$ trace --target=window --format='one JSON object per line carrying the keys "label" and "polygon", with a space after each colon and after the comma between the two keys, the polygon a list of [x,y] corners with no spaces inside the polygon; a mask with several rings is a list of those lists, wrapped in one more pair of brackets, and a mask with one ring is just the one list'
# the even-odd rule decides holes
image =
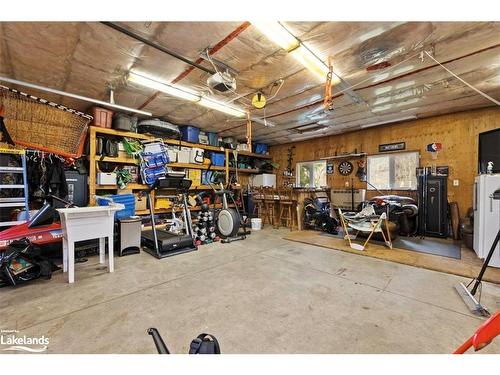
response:
{"label": "window", "polygon": [[326,160],[321,161],[317,161],[297,163],[296,168],[297,173],[296,180],[297,186],[302,187],[317,187],[326,186]]}
{"label": "window", "polygon": [[367,181],[374,186],[367,186],[368,190],[375,190],[375,186],[379,190],[417,190],[416,168],[419,167],[419,152],[402,152],[384,155],[378,155],[368,156],[367,171]]}

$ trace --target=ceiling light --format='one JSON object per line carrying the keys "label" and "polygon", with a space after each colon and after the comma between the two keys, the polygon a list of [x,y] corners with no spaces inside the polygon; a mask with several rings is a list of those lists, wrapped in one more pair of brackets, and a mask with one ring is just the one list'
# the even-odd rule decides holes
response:
{"label": "ceiling light", "polygon": [[167,94],[196,103],[208,108],[212,109],[237,117],[244,117],[246,114],[245,110],[227,105],[227,104],[219,102],[213,99],[206,98],[195,92],[188,89],[163,83],[135,72],[130,72],[128,76],[128,80],[143,86],[148,87]]}
{"label": "ceiling light", "polygon": [[298,47],[299,47],[300,43],[298,39],[289,32],[281,23],[273,21],[258,21],[251,23],[256,27],[268,38],[283,49],[290,51]]}
{"label": "ceiling light", "polygon": [[197,103],[205,107],[212,109],[237,117],[242,117],[246,116],[246,112],[242,109],[232,107],[214,100],[206,98],[201,98]]}
{"label": "ceiling light", "polygon": [[[303,45],[301,45],[289,53],[293,57],[312,73],[321,80],[326,80],[328,72],[328,67],[315,55],[307,48]],[[332,80],[333,82],[337,76],[333,75]],[[337,82],[339,81],[337,78]]]}
{"label": "ceiling light", "polygon": [[363,129],[386,124],[408,120],[417,119],[417,116],[415,115],[410,115],[412,116],[408,116],[400,118],[382,121],[370,124],[361,125],[361,129]]}
{"label": "ceiling light", "polygon": [[[292,34],[279,22],[252,22],[264,35],[287,52],[321,80],[325,80],[328,72],[328,66]],[[340,82],[340,79],[334,73],[332,79],[332,84]]]}
{"label": "ceiling light", "polygon": [[163,83],[159,82],[155,80],[142,75],[135,72],[130,72],[128,76],[128,80],[143,86],[148,87],[167,94],[183,99],[195,102],[197,102],[200,100],[200,96],[185,89],[176,87]]}

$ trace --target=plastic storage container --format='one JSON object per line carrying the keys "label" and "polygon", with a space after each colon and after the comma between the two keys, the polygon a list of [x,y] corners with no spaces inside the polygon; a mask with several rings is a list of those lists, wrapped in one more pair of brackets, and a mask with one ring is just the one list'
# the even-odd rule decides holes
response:
{"label": "plastic storage container", "polygon": [[190,163],[191,157],[191,148],[187,147],[181,147],[181,148],[177,153],[177,162],[180,163]]}
{"label": "plastic storage container", "polygon": [[188,142],[195,143],[199,143],[199,137],[200,129],[196,127],[190,125],[180,126],[181,138],[181,140]]}
{"label": "plastic storage container", "polygon": [[130,116],[122,113],[114,113],[113,118],[112,125],[113,129],[127,131],[132,132],[136,132],[137,130],[137,124],[138,118],[134,116]]}
{"label": "plastic storage container", "polygon": [[208,139],[209,141],[209,145],[218,147],[219,145],[219,138],[218,133],[212,132],[207,132]]}
{"label": "plastic storage container", "polygon": [[[135,215],[135,194],[119,194],[117,195],[107,195],[106,198],[110,198],[115,203],[124,204],[125,208],[121,210],[115,212],[115,220],[124,218],[128,218]],[[106,206],[110,203],[107,199],[99,198],[97,200],[99,206]]]}
{"label": "plastic storage container", "polygon": [[225,155],[221,153],[212,152],[211,155],[211,159],[212,165],[217,166],[224,166],[225,164]]}
{"label": "plastic storage container", "polygon": [[266,154],[268,149],[268,145],[267,144],[259,143],[255,143],[254,146],[254,152],[260,154]]}
{"label": "plastic storage container", "polygon": [[91,110],[91,114],[93,118],[93,122],[89,125],[105,128],[111,128],[112,126],[113,111],[109,110],[99,107],[92,107]]}
{"label": "plastic storage container", "polygon": [[197,164],[203,164],[204,160],[204,150],[200,148],[193,147],[190,151],[190,163]]}

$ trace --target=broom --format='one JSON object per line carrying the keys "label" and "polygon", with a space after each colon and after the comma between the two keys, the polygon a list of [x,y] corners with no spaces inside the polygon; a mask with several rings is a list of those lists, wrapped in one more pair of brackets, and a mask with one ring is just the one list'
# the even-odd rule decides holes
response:
{"label": "broom", "polygon": [[[466,285],[462,282],[454,286],[459,295],[470,310],[474,314],[480,316],[486,317],[491,316],[489,312],[485,307],[481,305],[480,300],[480,292],[479,294],[479,298],[475,297],[476,293],[481,285],[483,276],[500,239],[500,228],[486,258],[483,265],[477,278],[473,279]],[[469,292],[469,288],[473,283],[473,287]]]}

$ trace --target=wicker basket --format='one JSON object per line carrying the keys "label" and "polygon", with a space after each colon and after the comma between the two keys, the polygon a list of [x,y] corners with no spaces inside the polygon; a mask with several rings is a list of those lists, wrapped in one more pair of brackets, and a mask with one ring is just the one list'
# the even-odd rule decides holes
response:
{"label": "wicker basket", "polygon": [[81,156],[89,122],[91,121],[92,117],[83,113],[4,86],[0,86],[0,103],[5,109],[4,122],[11,137],[15,143],[22,146],[41,150],[68,157],[76,158]]}

